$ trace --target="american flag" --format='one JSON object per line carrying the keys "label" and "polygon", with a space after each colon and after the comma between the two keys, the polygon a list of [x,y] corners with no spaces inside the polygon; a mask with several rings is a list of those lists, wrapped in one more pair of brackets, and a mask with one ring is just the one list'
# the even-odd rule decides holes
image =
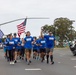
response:
{"label": "american flag", "polygon": [[21,34],[25,32],[26,24],[27,19],[25,19],[25,21],[18,25],[17,24],[18,33],[19,38]]}
{"label": "american flag", "polygon": [[0,29],[0,37],[1,39],[4,35],[4,34]]}

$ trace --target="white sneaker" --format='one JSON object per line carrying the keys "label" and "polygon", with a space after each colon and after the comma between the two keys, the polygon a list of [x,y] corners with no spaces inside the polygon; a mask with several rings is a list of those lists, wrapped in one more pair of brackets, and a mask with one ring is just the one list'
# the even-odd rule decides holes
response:
{"label": "white sneaker", "polygon": [[12,64],[12,62],[9,63]]}
{"label": "white sneaker", "polygon": [[14,62],[11,63],[14,64]]}

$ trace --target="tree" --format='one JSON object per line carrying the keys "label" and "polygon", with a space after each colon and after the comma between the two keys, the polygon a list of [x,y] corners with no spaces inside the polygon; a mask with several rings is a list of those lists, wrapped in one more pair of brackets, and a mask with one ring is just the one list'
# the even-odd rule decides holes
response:
{"label": "tree", "polygon": [[52,31],[55,36],[59,36],[60,37],[60,41],[63,42],[63,40],[69,39],[67,40],[73,40],[76,35],[76,30],[75,32],[73,25],[72,27],[73,21],[67,18],[59,17],[61,18],[57,18],[54,20],[54,24],[52,25],[44,25],[43,28],[43,33],[47,33],[48,31]]}
{"label": "tree", "polygon": [[57,34],[60,38],[60,39],[63,43],[64,38],[66,38],[66,36],[71,40],[73,40],[72,36],[73,37],[72,33],[73,34],[72,32],[74,31],[74,27],[72,26],[73,22],[69,19],[68,18],[64,18],[60,17],[62,18],[58,18],[54,20],[54,25],[56,29]]}

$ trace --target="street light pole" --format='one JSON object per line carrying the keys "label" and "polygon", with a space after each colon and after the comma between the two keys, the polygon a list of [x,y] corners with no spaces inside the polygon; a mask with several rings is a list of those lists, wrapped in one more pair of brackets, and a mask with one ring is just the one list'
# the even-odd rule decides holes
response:
{"label": "street light pole", "polygon": [[46,17],[31,17],[29,18],[25,17],[27,18],[22,18],[14,20],[13,20],[6,22],[0,24],[0,26],[10,23],[15,22],[20,20],[29,19],[50,19]]}

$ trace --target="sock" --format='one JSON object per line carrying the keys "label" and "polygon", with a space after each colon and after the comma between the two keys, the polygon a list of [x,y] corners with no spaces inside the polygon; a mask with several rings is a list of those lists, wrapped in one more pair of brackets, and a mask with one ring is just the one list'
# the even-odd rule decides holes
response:
{"label": "sock", "polygon": [[49,63],[49,55],[47,55],[47,63]]}
{"label": "sock", "polygon": [[53,62],[53,55],[51,55],[50,58],[51,62]]}

